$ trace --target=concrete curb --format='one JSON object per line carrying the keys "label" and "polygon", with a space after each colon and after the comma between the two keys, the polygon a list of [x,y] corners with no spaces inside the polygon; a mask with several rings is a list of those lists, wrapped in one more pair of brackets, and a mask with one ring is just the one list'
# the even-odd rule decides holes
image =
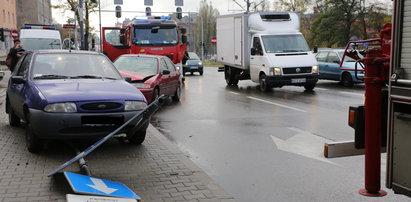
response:
{"label": "concrete curb", "polygon": [[184,153],[179,150],[177,146],[172,143],[157,130],[154,126],[150,124],[148,128],[148,132],[154,136],[157,139],[169,150],[188,168],[193,171],[193,175],[204,183],[208,188],[210,190],[216,195],[218,199],[219,199],[223,202],[235,202],[236,200],[225,191],[216,183],[213,181],[211,177],[207,175],[204,171],[195,164],[188,158],[184,155]]}

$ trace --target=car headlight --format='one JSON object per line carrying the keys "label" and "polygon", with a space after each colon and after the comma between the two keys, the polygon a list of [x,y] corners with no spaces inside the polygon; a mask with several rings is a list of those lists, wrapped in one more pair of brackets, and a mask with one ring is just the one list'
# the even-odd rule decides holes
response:
{"label": "car headlight", "polygon": [[77,109],[75,103],[71,102],[68,102],[64,103],[58,103],[48,104],[44,109],[44,111],[48,112],[57,113],[72,113],[77,112]]}
{"label": "car headlight", "polygon": [[140,101],[125,101],[125,111],[136,111],[145,109],[147,106],[148,105],[144,102]]}
{"label": "car headlight", "polygon": [[199,62],[198,65],[201,66],[202,64],[202,62]]}
{"label": "car headlight", "polygon": [[179,71],[180,70],[180,66],[175,66],[177,71]]}
{"label": "car headlight", "polygon": [[271,68],[270,71],[270,75],[281,75],[281,68],[279,67],[275,67],[277,68]]}
{"label": "car headlight", "polygon": [[318,65],[314,65],[313,67],[312,65],[312,73],[314,74],[318,74]]}
{"label": "car headlight", "polygon": [[147,89],[151,87],[150,84],[142,83],[133,83],[133,85],[137,88],[142,88]]}

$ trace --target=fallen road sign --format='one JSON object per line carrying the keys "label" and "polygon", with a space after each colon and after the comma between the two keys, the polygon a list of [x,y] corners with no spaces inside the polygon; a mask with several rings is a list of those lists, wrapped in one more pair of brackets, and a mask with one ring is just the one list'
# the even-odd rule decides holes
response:
{"label": "fallen road sign", "polygon": [[83,194],[91,194],[105,196],[110,196],[126,198],[130,198],[134,199],[141,200],[141,198],[125,185],[121,183],[97,178],[79,174],[68,172],[63,172],[70,185],[74,193]]}
{"label": "fallen road sign", "polygon": [[123,198],[111,197],[95,196],[83,195],[67,194],[66,196],[67,202],[137,202],[137,200],[133,199]]}

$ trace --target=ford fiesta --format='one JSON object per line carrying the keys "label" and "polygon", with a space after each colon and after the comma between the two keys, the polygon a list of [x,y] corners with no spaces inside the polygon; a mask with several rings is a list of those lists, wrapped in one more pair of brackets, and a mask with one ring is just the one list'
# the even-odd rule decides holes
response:
{"label": "ford fiesta", "polygon": [[[142,93],[135,87],[123,80],[120,74],[109,60],[103,55],[95,52],[75,51],[70,52],[61,50],[54,51],[48,50],[27,52],[20,58],[8,84],[6,100],[6,111],[9,116],[9,125],[14,126],[19,126],[22,119],[25,123],[27,148],[31,152],[38,152],[43,149],[43,139],[59,139],[100,137],[108,134],[130,119],[140,111],[147,107],[147,103]],[[144,120],[140,128],[135,132],[130,131],[137,123],[136,119],[118,133],[126,133],[130,143],[140,144],[144,141],[149,120]]]}

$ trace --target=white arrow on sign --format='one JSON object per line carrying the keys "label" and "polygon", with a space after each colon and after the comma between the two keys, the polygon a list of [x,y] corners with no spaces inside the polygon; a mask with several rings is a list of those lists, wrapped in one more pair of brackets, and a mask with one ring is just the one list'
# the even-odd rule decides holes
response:
{"label": "white arrow on sign", "polygon": [[107,186],[104,182],[104,181],[100,179],[94,178],[90,177],[91,181],[95,184],[93,185],[86,184],[89,186],[93,188],[106,194],[110,194],[118,190],[119,189],[115,189],[107,187]]}
{"label": "white arrow on sign", "polygon": [[298,133],[287,140],[283,140],[278,138],[274,136],[271,136],[274,142],[278,149],[284,151],[292,153],[313,159],[321,161],[335,165],[339,165],[328,160],[323,157],[324,145],[325,142],[329,142],[330,140],[321,137],[313,134],[307,131],[303,131],[296,128],[291,127],[287,128]]}

